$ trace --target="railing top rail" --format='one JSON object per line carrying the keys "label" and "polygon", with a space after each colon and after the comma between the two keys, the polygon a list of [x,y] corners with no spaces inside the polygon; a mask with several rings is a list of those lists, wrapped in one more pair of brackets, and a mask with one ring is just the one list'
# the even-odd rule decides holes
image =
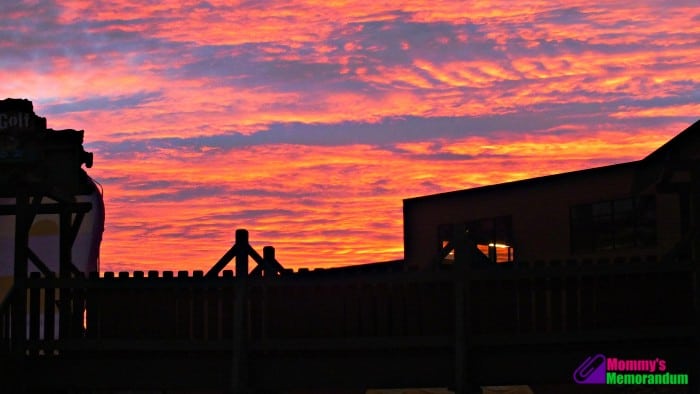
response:
{"label": "railing top rail", "polygon": [[[361,272],[347,274],[316,275],[313,271],[301,274],[278,276],[249,277],[246,279],[251,286],[263,285],[267,287],[290,285],[362,285],[416,283],[445,283],[457,280],[502,280],[506,281],[524,279],[624,275],[656,274],[694,271],[698,267],[691,261],[660,262],[627,260],[610,263],[602,261],[596,262],[586,261],[568,262],[560,261],[504,266],[482,267],[471,269],[463,276],[450,269],[435,271]],[[114,272],[97,273],[69,278],[32,276],[25,281],[27,288],[198,288],[224,288],[232,286],[241,279],[228,270],[217,276],[205,276],[202,271],[180,271],[176,273],[172,271],[143,271],[112,273]],[[7,297],[0,307],[9,301]]]}

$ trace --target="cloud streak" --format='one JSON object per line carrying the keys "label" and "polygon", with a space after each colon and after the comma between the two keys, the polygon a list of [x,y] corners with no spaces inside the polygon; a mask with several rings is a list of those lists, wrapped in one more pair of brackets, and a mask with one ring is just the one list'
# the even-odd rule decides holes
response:
{"label": "cloud streak", "polygon": [[482,2],[438,1],[320,3],[305,1],[157,1],[74,2],[53,0],[8,3],[0,33],[0,78],[5,96],[32,98],[37,113],[48,118],[49,127],[86,129],[86,146],[97,154],[91,174],[104,183],[108,220],[102,259],[104,269],[206,269],[228,248],[235,228],[250,228],[253,242],[275,244],[280,261],[289,266],[328,266],[400,258],[402,254],[401,200],[407,197],[639,159],[699,118],[700,80],[700,11],[692,1],[644,1],[640,3],[573,1]]}

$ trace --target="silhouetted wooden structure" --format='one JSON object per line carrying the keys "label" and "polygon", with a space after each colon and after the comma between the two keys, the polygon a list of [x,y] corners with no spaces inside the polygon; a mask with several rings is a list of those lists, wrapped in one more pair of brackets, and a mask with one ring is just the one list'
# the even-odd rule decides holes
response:
{"label": "silhouetted wooden structure", "polygon": [[[0,339],[3,371],[11,371],[4,383],[14,390],[45,389],[213,389],[236,392],[303,388],[452,387],[463,393],[474,385],[571,382],[571,373],[588,354],[607,353],[630,358],[653,355],[666,358],[674,371],[696,374],[698,331],[696,265],[684,260],[667,263],[642,258],[619,261],[560,261],[481,266],[469,264],[469,251],[457,249],[454,269],[429,272],[413,271],[332,275],[332,271],[311,271],[301,275],[278,269],[272,247],[261,257],[250,248],[245,230],[238,230],[234,248],[209,272],[143,272],[65,277],[32,275],[0,305]],[[260,267],[272,267],[268,275],[249,276],[247,263],[251,254]],[[222,268],[233,259],[239,276]],[[26,321],[15,309],[27,301]]]}

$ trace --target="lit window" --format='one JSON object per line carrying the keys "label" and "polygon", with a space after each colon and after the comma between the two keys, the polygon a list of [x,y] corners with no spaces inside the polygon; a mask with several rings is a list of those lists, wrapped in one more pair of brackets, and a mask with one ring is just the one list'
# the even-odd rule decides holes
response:
{"label": "lit window", "polygon": [[513,247],[509,245],[500,243],[490,243],[488,244],[477,244],[477,249],[483,253],[487,257],[492,261],[498,263],[506,263],[514,261],[514,256]]}
{"label": "lit window", "polygon": [[[454,262],[454,248],[450,248],[449,252],[447,254],[444,258],[444,260],[450,263]],[[444,250],[448,247],[449,241],[445,240],[443,240],[442,243],[442,249],[440,250]]]}
{"label": "lit window", "polygon": [[[496,263],[506,263],[514,261],[514,250],[512,240],[512,221],[511,216],[501,216],[503,217],[488,218],[471,221],[459,225],[465,228],[467,235],[467,239],[471,242],[470,250],[477,255],[481,255],[490,261]],[[454,250],[449,242],[453,235],[454,225],[441,225],[438,230],[440,241],[440,251],[441,261],[448,264],[454,262]]]}

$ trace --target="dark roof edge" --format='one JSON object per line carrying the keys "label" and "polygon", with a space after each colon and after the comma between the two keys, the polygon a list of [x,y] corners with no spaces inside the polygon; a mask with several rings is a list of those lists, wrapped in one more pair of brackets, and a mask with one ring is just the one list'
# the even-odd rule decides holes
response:
{"label": "dark roof edge", "polygon": [[427,195],[407,198],[402,201],[407,202],[421,200],[428,200],[434,198],[438,198],[489,191],[497,189],[523,186],[557,180],[561,178],[576,176],[584,176],[599,172],[604,172],[637,166],[642,160],[585,169],[562,173],[548,175],[507,182],[497,184],[478,186],[473,188],[457,190]]}
{"label": "dark roof edge", "polygon": [[475,193],[495,189],[523,186],[531,184],[556,180],[560,178],[574,176],[590,175],[591,173],[608,171],[628,166],[636,166],[645,165],[652,161],[659,160],[663,160],[670,157],[681,147],[692,138],[697,138],[700,134],[700,120],[698,120],[691,125],[641,160],[598,167],[525,179],[497,184],[480,186],[472,188],[445,192],[428,195],[407,198],[402,201],[406,202],[451,196]]}
{"label": "dark roof edge", "polygon": [[674,151],[676,151],[689,139],[700,134],[700,120],[698,120],[684,130],[679,133],[660,147],[651,153],[642,160],[646,162],[656,160],[663,160],[670,157]]}

